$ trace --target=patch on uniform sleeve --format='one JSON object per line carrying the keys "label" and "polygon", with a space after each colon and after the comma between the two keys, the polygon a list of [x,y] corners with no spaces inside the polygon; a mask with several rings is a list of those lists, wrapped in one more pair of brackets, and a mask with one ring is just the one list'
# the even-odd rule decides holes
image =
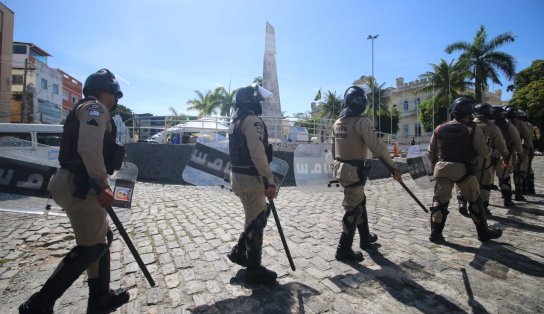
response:
{"label": "patch on uniform sleeve", "polygon": [[94,103],[88,106],[87,110],[88,111],[90,116],[99,117],[104,111],[101,106],[97,103]]}
{"label": "patch on uniform sleeve", "polygon": [[96,126],[100,125],[99,124],[95,118],[91,118],[93,119],[89,119],[86,123],[89,125]]}
{"label": "patch on uniform sleeve", "polygon": [[256,131],[260,134],[264,133],[263,132],[264,127],[262,123],[260,122],[256,122],[252,125],[256,128]]}

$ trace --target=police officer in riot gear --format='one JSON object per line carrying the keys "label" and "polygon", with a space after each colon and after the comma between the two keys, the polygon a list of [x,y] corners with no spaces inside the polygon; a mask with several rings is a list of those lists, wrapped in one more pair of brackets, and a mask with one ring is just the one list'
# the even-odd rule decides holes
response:
{"label": "police officer in riot gear", "polygon": [[[115,169],[119,169],[124,156],[124,147],[116,145],[116,129],[110,114],[117,102],[123,95],[113,73],[106,69],[101,69],[87,78],[84,85],[83,93],[85,97],[70,112],[64,126],[59,155],[60,168],[50,181],[49,188],[56,203],[65,210],[74,231],[76,246],[65,256],[56,269],[39,291],[18,307],[20,313],[52,313],[56,301],[86,269],[88,276],[89,295],[87,312],[91,313],[109,311],[129,301],[129,292],[125,289],[112,290],[109,286],[110,280],[110,254],[109,247],[114,237],[107,222],[105,209],[113,203],[114,197],[109,185],[108,174],[112,174]],[[100,187],[100,191],[96,193],[94,187]]]}
{"label": "police officer in riot gear", "polygon": [[477,157],[477,164],[475,170],[475,174],[480,184],[480,196],[483,200],[483,204],[486,215],[492,215],[488,207],[489,203],[490,192],[493,186],[495,168],[500,159],[507,160],[509,155],[502,133],[498,126],[494,123],[490,105],[486,103],[480,103],[475,107],[474,118],[473,122],[482,129],[492,151],[491,157]]}
{"label": "police officer in riot gear", "polygon": [[512,172],[512,160],[522,153],[521,139],[518,131],[512,124],[505,119],[505,109],[501,106],[493,106],[491,110],[495,123],[499,128],[505,141],[509,154],[506,158],[502,157],[502,163],[498,163],[495,168],[500,190],[503,198],[505,207],[509,207],[515,205],[512,200],[511,180],[510,175]]}
{"label": "police officer in riot gear", "polygon": [[522,144],[522,153],[517,156],[518,157],[514,162],[514,182],[516,191],[515,192],[515,200],[520,201],[525,201],[522,189],[526,177],[529,159],[529,155],[531,155],[534,149],[532,138],[532,132],[526,124],[526,123],[517,117],[519,110],[512,106],[508,106],[505,110],[505,115],[508,119],[517,129],[521,138]]}
{"label": "police officer in riot gear", "polygon": [[377,235],[369,233],[369,229],[364,188],[368,173],[369,167],[366,162],[368,148],[376,156],[382,158],[393,169],[393,175],[396,180],[401,181],[401,175],[396,165],[391,159],[386,146],[375,135],[371,120],[361,115],[366,109],[367,102],[364,90],[358,86],[351,86],[344,92],[343,109],[333,126],[334,139],[332,149],[332,153],[334,157],[333,168],[333,174],[344,188],[344,194],[343,205],[345,212],[342,222],[343,227],[335,257],[342,261],[363,261],[362,252],[353,252],[352,247],[356,228],[359,232],[361,249],[367,249],[378,239]]}
{"label": "police officer in riot gear", "polygon": [[227,255],[231,261],[247,268],[246,282],[268,284],[276,281],[277,274],[261,265],[263,234],[270,211],[266,202],[266,198],[273,199],[276,193],[274,177],[269,164],[272,160],[272,149],[268,142],[268,135],[266,125],[260,117],[262,111],[261,102],[272,93],[258,85],[254,84],[238,89],[234,98],[237,110],[229,130],[229,149],[231,165],[231,184],[232,190],[241,200],[245,213],[245,229],[241,234],[237,243]]}
{"label": "police officer in riot gear", "polygon": [[500,237],[503,231],[488,228],[487,221],[480,192],[479,184],[472,170],[473,160],[477,157],[488,157],[490,153],[490,148],[486,145],[482,129],[470,121],[475,103],[473,99],[468,97],[460,97],[453,102],[450,109],[453,116],[453,120],[442,124],[434,130],[429,147],[429,158],[435,163],[434,176],[436,181],[431,212],[431,228],[430,241],[436,243],[443,243],[445,240],[442,234],[448,213],[447,209],[454,184],[458,185],[462,194],[469,203],[469,212],[477,230],[479,240],[483,242]]}
{"label": "police officer in riot gear", "polygon": [[534,145],[536,139],[533,130],[533,124],[529,121],[528,116],[526,112],[522,110],[518,110],[516,117],[520,120],[524,122],[530,132],[531,137],[531,141],[533,145],[533,148],[529,150],[528,157],[528,163],[527,163],[525,180],[523,182],[522,190],[524,194],[535,194],[534,183],[534,173],[532,167],[532,160],[534,156]]}

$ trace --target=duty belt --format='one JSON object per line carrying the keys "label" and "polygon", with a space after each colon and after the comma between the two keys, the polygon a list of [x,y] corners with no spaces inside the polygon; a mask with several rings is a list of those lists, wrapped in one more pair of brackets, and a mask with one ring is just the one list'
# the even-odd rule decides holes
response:
{"label": "duty belt", "polygon": [[238,166],[232,166],[231,169],[232,172],[235,173],[248,175],[255,176],[259,176],[259,174],[256,168],[252,166],[248,167]]}

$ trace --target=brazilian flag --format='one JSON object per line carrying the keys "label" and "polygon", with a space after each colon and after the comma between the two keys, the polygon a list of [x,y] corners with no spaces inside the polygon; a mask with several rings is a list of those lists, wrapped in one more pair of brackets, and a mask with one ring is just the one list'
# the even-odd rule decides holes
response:
{"label": "brazilian flag", "polygon": [[319,89],[314,99],[314,101],[319,101],[317,100],[321,99],[321,89]]}

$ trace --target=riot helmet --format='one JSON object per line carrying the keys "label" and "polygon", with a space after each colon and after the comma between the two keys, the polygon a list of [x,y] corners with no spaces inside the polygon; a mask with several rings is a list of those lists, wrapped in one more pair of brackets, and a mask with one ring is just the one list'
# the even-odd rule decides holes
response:
{"label": "riot helmet", "polygon": [[479,103],[474,109],[474,114],[477,118],[482,119],[491,120],[493,119],[493,115],[491,113],[491,105],[487,103]]}
{"label": "riot helmet", "polygon": [[453,118],[460,119],[467,117],[469,117],[474,111],[475,102],[473,98],[471,97],[466,96],[462,96],[454,100],[449,110]]}
{"label": "riot helmet", "polygon": [[516,107],[512,106],[507,106],[505,109],[505,116],[510,119],[515,119],[518,111]]}
{"label": "riot helmet", "polygon": [[505,112],[504,107],[498,105],[491,107],[491,113],[496,124],[499,125],[503,125],[506,123],[504,113],[505,115]]}
{"label": "riot helmet", "polygon": [[98,97],[100,92],[104,91],[109,92],[115,95],[119,99],[123,97],[123,93],[121,92],[120,87],[113,73],[107,69],[101,69],[94,73],[89,75],[84,84],[83,93],[85,97],[92,96]]}
{"label": "riot helmet", "polygon": [[349,87],[345,92],[344,95],[342,110],[339,116],[356,116],[362,114],[366,109],[367,101],[364,89],[359,86],[354,86]]}
{"label": "riot helmet", "polygon": [[528,117],[525,111],[524,111],[520,109],[518,111],[517,109],[516,118],[518,118],[519,120],[526,121],[527,121]]}
{"label": "riot helmet", "polygon": [[239,111],[251,110],[258,115],[262,114],[261,102],[272,95],[272,93],[258,84],[253,84],[248,86],[242,87],[238,89],[235,95],[235,104]]}

